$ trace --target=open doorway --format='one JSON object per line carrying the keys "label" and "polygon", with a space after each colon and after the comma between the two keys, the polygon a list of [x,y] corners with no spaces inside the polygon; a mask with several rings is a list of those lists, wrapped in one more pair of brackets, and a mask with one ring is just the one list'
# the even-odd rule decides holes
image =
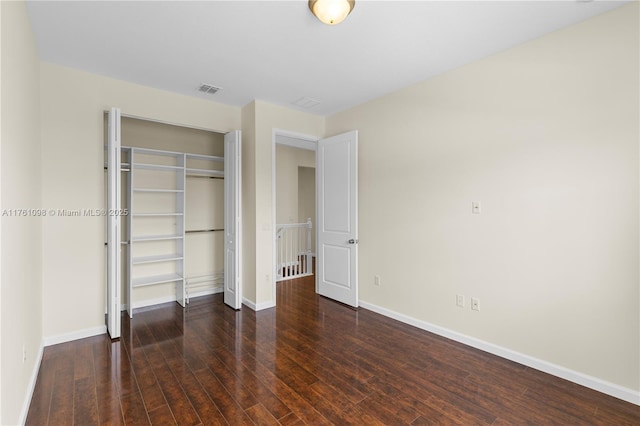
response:
{"label": "open doorway", "polygon": [[[277,220],[278,191],[284,191],[277,184],[277,146],[282,145],[313,151],[315,159],[316,217],[317,224],[312,224],[311,233],[316,237],[310,250],[317,255],[318,269],[314,279],[317,293],[321,295],[356,308],[358,307],[358,184],[358,131],[354,130],[330,137],[319,139],[274,129],[272,142],[273,246],[273,269],[274,277],[278,276],[278,270],[286,271],[287,265],[277,264],[277,245],[279,229],[289,226],[285,222],[278,224]],[[294,215],[284,216],[280,214],[280,220],[296,220]],[[291,163],[282,159],[278,162],[283,167],[291,167]],[[273,294],[277,294],[277,279],[273,279]],[[299,257],[294,257],[292,264],[299,265]],[[284,185],[291,183],[296,178],[291,177]],[[281,178],[280,183],[286,180]]]}
{"label": "open doorway", "polygon": [[281,281],[313,275],[313,257],[315,253],[315,205],[316,201],[315,184],[315,151],[285,145],[276,144],[276,218],[275,235],[276,280]]}
{"label": "open doorway", "polygon": [[316,138],[302,135],[296,135],[283,131],[274,131],[273,147],[274,169],[273,184],[274,196],[274,283],[310,276],[314,274],[313,266],[316,253],[316,210],[315,155]]}

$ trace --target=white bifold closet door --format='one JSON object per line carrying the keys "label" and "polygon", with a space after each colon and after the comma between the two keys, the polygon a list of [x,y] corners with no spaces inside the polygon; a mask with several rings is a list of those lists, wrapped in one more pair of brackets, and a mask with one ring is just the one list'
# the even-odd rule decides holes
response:
{"label": "white bifold closet door", "polygon": [[[120,308],[121,302],[121,270],[122,266],[121,251],[121,227],[120,216],[116,214],[107,214],[107,331],[112,339],[120,338],[121,326]],[[121,131],[120,109],[112,108],[108,115],[107,168],[107,212],[120,212],[121,202],[121,143],[120,139]]]}
{"label": "white bifold closet door", "polygon": [[225,237],[224,244],[225,260],[224,283],[224,303],[235,309],[240,309],[242,301],[242,288],[240,255],[241,251],[241,195],[240,191],[241,185],[241,132],[236,130],[225,134],[224,141],[225,198]]}

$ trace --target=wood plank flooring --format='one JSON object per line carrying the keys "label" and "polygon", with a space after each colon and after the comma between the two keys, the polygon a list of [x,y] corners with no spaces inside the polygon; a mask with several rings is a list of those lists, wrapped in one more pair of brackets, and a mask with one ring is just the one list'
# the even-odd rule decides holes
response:
{"label": "wood plank flooring", "polygon": [[221,294],[194,299],[185,310],[175,303],[136,312],[133,321],[124,316],[122,339],[112,342],[104,335],[45,348],[44,354],[26,425],[157,425],[370,425],[483,424],[640,425],[639,407],[386,318],[365,309],[355,311],[314,294],[313,276],[278,284],[277,308],[256,313],[246,308],[238,313],[224,306]]}

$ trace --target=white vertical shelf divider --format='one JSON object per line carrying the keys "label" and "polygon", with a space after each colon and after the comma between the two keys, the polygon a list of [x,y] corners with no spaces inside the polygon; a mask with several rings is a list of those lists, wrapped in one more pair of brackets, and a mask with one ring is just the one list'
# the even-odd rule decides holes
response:
{"label": "white vertical shelf divider", "polygon": [[134,175],[132,167],[134,160],[134,154],[133,149],[129,149],[126,150],[128,158],[129,168],[129,173],[125,173],[127,185],[127,203],[128,213],[126,217],[127,228],[126,231],[126,253],[127,265],[125,278],[126,282],[127,312],[131,319],[133,316],[133,305],[132,274],[133,270],[132,255],[133,251],[132,242],[132,220],[133,200],[132,193],[133,195]]}
{"label": "white vertical shelf divider", "polygon": [[176,234],[183,237],[176,241],[177,254],[181,256],[181,261],[176,262],[176,273],[183,278],[176,282],[176,298],[178,303],[184,308],[186,304],[185,271],[185,200],[186,178],[186,154],[182,153],[177,157],[176,162],[180,168],[176,173],[176,189],[180,192],[176,192],[176,212],[182,213],[176,217]]}

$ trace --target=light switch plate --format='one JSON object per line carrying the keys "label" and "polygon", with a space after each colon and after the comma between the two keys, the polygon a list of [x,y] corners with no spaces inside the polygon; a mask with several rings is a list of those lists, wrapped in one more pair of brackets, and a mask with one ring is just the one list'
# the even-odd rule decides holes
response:
{"label": "light switch plate", "polygon": [[475,214],[480,214],[481,212],[481,205],[480,201],[473,201],[472,204],[472,213]]}

